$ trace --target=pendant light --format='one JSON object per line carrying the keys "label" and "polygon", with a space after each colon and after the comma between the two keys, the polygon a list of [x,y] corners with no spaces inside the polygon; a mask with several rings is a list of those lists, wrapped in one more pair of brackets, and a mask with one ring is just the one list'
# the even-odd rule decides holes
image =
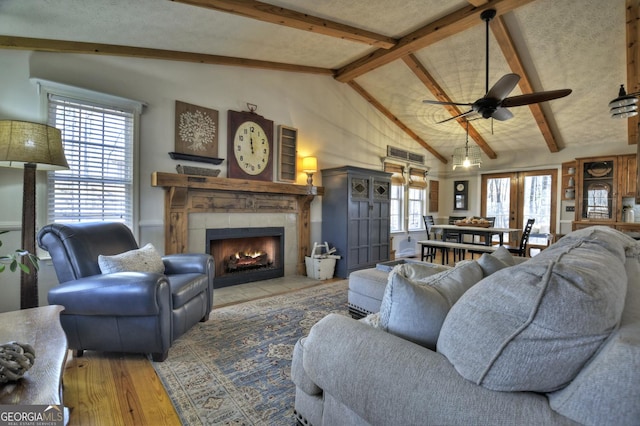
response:
{"label": "pendant light", "polygon": [[612,100],[609,104],[611,118],[617,118],[622,119],[632,117],[638,115],[638,99],[637,97],[638,93],[627,94],[624,88],[624,85],[620,85],[618,97]]}
{"label": "pendant light", "polygon": [[467,168],[474,166],[481,167],[481,151],[479,147],[475,146],[469,147],[469,142],[468,119],[466,122],[466,136],[465,147],[460,147],[455,149],[453,155],[453,170],[461,166]]}

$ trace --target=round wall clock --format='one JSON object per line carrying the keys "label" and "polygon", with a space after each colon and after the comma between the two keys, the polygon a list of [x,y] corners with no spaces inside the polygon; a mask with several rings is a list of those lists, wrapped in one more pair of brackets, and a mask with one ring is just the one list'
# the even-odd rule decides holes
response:
{"label": "round wall clock", "polygon": [[228,145],[227,149],[228,167],[228,177],[269,181],[273,181],[273,122],[253,112],[240,112],[228,110]]}

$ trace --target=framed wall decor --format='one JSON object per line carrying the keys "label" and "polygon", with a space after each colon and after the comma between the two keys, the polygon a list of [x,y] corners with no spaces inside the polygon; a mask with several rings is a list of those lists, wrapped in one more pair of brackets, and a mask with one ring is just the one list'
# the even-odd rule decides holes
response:
{"label": "framed wall decor", "polygon": [[282,125],[278,125],[278,177],[280,181],[292,182],[296,182],[297,166],[297,138],[298,130],[294,128]]}
{"label": "framed wall decor", "polygon": [[182,154],[189,156],[215,158],[218,156],[218,111],[211,109],[194,105],[179,101],[175,102],[175,153]]}
{"label": "framed wall decor", "polygon": [[453,210],[468,210],[468,181],[454,181],[454,203]]}

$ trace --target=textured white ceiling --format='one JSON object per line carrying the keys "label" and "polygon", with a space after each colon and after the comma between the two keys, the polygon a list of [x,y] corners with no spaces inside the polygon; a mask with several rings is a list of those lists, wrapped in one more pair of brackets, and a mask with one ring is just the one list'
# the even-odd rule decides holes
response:
{"label": "textured white ceiling", "polygon": [[[374,50],[366,45],[164,0],[0,0],[0,33],[4,35],[103,43],[212,54],[337,69]],[[561,148],[579,149],[587,144],[599,144],[605,141],[626,146],[627,133],[626,124],[609,118],[606,105],[617,93],[618,86],[626,81],[625,0],[536,0],[505,15],[505,20],[535,90],[574,89],[569,97],[542,104]],[[268,3],[397,38],[467,5],[465,0],[266,0]],[[396,61],[357,78],[356,81],[446,158],[464,141],[464,129],[454,121],[438,125],[434,122],[450,117],[443,107],[422,104],[423,99],[434,98],[402,61]],[[416,52],[417,57],[451,98],[460,102],[472,102],[485,94],[485,42],[484,23],[479,21],[477,26]],[[478,120],[471,122],[496,153],[504,158],[526,149],[548,150],[528,107],[511,108],[516,117],[508,121],[493,123],[493,134],[490,120]],[[495,40],[490,36],[490,86],[510,70]],[[511,95],[521,94],[517,87]]]}

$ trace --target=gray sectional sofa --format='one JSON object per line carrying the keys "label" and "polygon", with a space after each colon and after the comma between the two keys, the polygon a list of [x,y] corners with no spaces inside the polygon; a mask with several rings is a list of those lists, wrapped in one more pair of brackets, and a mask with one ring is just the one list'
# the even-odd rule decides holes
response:
{"label": "gray sectional sofa", "polygon": [[292,379],[296,386],[295,413],[300,424],[325,425],[633,425],[640,425],[640,243],[607,227],[592,227],[570,233],[532,259],[518,264],[504,254],[484,255],[478,260],[462,262],[449,271],[419,274],[419,267],[402,265],[391,271],[379,313],[358,320],[334,314],[321,319],[293,350]]}

